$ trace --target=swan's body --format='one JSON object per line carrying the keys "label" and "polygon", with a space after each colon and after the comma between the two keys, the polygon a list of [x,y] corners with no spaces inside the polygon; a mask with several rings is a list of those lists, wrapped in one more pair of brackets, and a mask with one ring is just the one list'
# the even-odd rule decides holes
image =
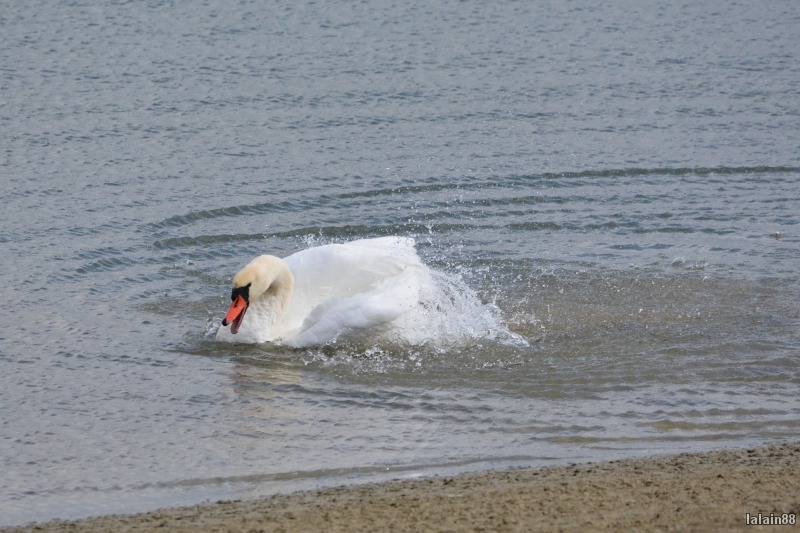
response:
{"label": "swan's body", "polygon": [[233,279],[233,303],[216,335],[216,340],[237,343],[259,343],[271,341],[298,347],[321,345],[335,338],[393,337],[397,340],[413,341],[421,332],[408,331],[414,321],[410,317],[419,311],[420,301],[434,290],[430,272],[417,256],[412,238],[386,237],[310,248],[294,254],[282,260],[272,256],[260,256],[242,269]]}

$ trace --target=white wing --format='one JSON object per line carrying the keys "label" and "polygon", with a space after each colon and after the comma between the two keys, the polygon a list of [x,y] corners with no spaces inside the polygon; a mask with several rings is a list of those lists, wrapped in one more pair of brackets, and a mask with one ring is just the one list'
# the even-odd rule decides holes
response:
{"label": "white wing", "polygon": [[410,238],[386,237],[307,249],[285,258],[295,280],[293,295],[284,317],[273,331],[273,338],[287,339],[287,344],[298,347],[324,343],[338,335],[350,335],[369,330],[371,334],[379,332],[381,327],[412,309],[418,302],[422,285],[430,282],[427,268],[421,262],[414,248],[414,240]]}

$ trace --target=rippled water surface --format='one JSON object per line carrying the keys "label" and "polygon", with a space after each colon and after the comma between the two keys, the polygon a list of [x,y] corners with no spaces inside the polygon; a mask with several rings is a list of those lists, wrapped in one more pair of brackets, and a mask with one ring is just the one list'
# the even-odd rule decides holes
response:
{"label": "rippled water surface", "polygon": [[[651,7],[619,1],[602,7],[576,2],[300,3],[0,3],[0,291],[0,525],[117,512],[387,478],[713,448],[800,437],[800,4],[736,5],[723,2]],[[413,236],[420,256],[460,298],[479,298],[487,332],[452,312],[447,320],[470,331],[470,342],[405,346],[335,342],[317,349],[222,345],[213,341],[214,325],[228,306],[231,274],[257,254],[287,255],[307,247],[385,235]]]}

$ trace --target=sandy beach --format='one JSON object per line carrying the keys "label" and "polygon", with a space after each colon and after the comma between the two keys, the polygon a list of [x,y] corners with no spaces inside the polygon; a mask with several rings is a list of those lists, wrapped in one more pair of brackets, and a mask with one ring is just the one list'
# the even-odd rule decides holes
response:
{"label": "sandy beach", "polygon": [[747,513],[754,519],[793,513],[795,522],[800,510],[800,442],[776,444],[758,448],[729,450],[542,468],[525,468],[340,487],[283,495],[252,501],[226,501],[127,515],[112,515],[75,521],[59,521],[0,529],[4,533],[30,531],[113,532],[233,532],[486,531],[703,531],[799,531],[800,525],[747,525]]}

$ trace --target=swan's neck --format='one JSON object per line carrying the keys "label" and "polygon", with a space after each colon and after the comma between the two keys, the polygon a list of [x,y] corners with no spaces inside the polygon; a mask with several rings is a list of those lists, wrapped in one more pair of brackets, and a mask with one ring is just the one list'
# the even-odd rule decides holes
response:
{"label": "swan's neck", "polygon": [[252,328],[267,337],[263,340],[274,340],[274,326],[283,318],[292,296],[294,280],[290,270],[283,260],[268,255],[269,259],[270,281],[267,288],[260,296],[250,303],[245,319],[252,318]]}

